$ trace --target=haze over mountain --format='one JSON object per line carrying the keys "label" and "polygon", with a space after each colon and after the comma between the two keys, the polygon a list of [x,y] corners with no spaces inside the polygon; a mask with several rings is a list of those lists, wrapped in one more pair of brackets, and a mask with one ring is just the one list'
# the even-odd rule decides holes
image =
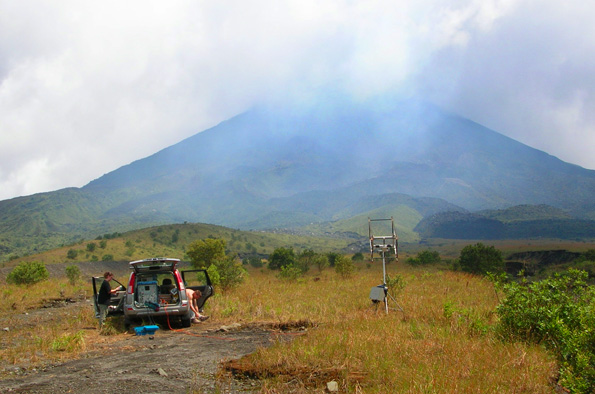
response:
{"label": "haze over mountain", "polygon": [[284,105],[255,108],[156,153],[110,172],[79,189],[75,188],[0,201],[0,240],[4,253],[11,253],[10,232],[49,243],[60,235],[82,236],[167,222],[203,222],[243,229],[292,228],[313,223],[344,219],[382,207],[405,205],[419,213],[419,218],[444,211],[472,211],[504,208],[522,204],[546,204],[562,210],[572,217],[595,220],[595,171],[584,169],[522,144],[478,124],[425,103],[391,100],[361,103],[325,96],[315,105]]}

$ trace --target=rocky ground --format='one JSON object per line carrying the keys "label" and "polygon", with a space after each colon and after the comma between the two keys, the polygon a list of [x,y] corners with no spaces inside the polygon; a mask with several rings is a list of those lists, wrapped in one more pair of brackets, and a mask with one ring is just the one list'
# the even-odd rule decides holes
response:
{"label": "rocky ground", "polygon": [[[182,330],[159,329],[152,335],[121,334],[107,338],[104,344],[95,345],[92,350],[82,353],[78,359],[60,363],[48,364],[34,368],[16,365],[4,365],[0,382],[0,393],[156,393],[247,393],[259,391],[258,381],[238,380],[231,377],[216,378],[222,361],[238,359],[264,346],[268,346],[279,340],[289,340],[290,335],[283,335],[278,329],[262,324],[231,324],[223,326],[210,320]],[[45,308],[9,318],[0,318],[2,326],[26,325],[33,320],[38,324],[53,315],[52,308]],[[60,308],[80,308],[84,302],[77,301],[65,305]]]}

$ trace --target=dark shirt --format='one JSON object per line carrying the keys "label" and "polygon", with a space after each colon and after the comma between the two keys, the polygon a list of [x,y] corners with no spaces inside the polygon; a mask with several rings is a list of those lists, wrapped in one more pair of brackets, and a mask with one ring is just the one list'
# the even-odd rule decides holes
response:
{"label": "dark shirt", "polygon": [[98,304],[102,304],[109,305],[109,301],[111,297],[111,286],[109,282],[110,281],[104,280],[102,284],[101,285],[98,295]]}

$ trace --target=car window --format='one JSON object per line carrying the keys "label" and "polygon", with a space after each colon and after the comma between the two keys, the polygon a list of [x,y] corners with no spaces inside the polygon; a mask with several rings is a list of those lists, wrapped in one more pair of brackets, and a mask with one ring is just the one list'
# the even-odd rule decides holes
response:
{"label": "car window", "polygon": [[[188,287],[202,286],[206,286],[207,284],[206,275],[204,271],[200,271],[196,272],[185,272],[184,277],[185,285]],[[188,270],[191,271],[193,270]]]}

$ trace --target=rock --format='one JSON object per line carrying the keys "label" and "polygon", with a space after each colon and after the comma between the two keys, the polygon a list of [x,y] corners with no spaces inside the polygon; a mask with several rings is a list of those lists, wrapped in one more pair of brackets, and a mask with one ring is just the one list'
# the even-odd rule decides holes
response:
{"label": "rock", "polygon": [[221,326],[218,331],[227,332],[233,329],[237,329],[241,327],[241,324],[239,323],[232,323],[234,324],[223,326]]}
{"label": "rock", "polygon": [[158,368],[158,370],[157,370],[159,374],[160,375],[164,377],[167,377],[168,375],[162,368]]}
{"label": "rock", "polygon": [[335,393],[339,391],[338,383],[337,382],[333,380],[334,381],[327,382],[327,388],[328,392],[333,393]]}
{"label": "rock", "polygon": [[9,327],[5,327],[4,329],[3,327],[3,331],[7,331],[6,332],[10,331]]}

